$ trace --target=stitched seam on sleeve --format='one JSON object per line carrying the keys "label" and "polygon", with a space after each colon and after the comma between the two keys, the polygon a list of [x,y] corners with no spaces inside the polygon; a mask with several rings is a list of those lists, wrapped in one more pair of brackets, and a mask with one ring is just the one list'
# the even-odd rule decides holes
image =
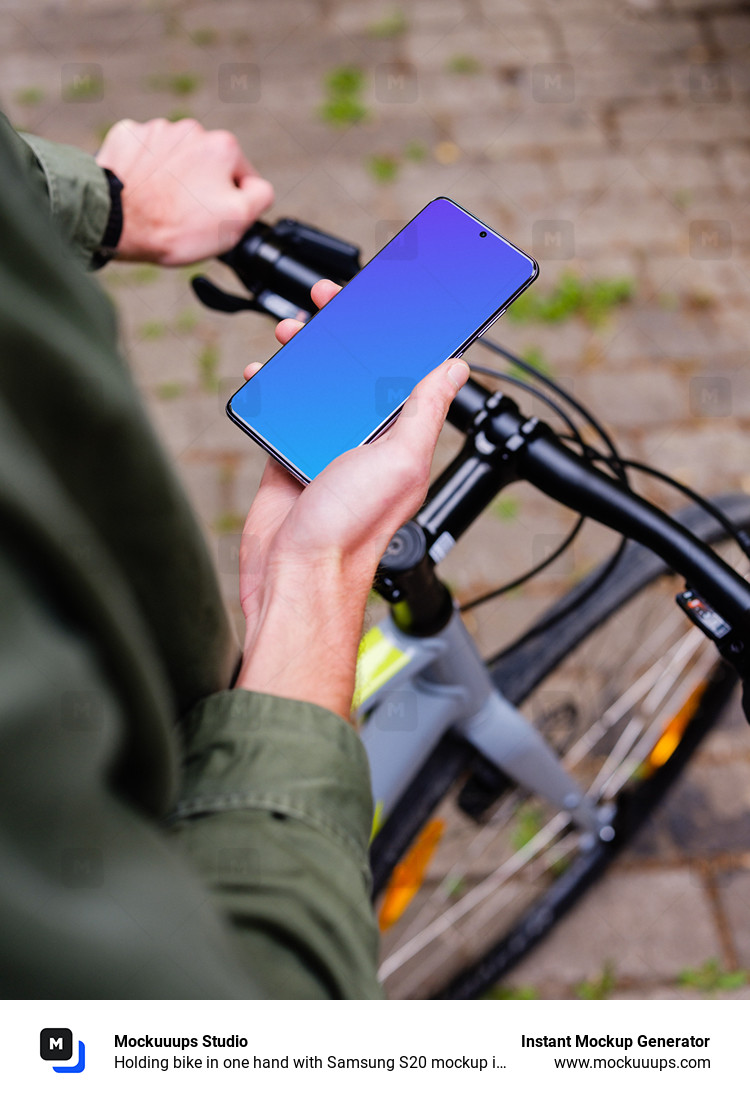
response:
{"label": "stitched seam on sleeve", "polygon": [[311,813],[297,805],[292,800],[281,797],[273,798],[262,795],[255,795],[251,793],[201,796],[179,802],[174,812],[167,820],[168,825],[176,824],[191,817],[208,813],[217,813],[241,809],[256,809],[280,812],[311,825],[348,849],[359,861],[366,860],[366,851],[345,832],[328,818]]}

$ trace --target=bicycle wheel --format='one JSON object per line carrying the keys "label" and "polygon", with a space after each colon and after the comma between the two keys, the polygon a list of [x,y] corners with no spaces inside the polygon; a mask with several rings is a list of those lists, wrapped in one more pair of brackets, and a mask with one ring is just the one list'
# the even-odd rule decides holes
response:
{"label": "bicycle wheel", "polygon": [[[599,876],[646,819],[719,716],[737,681],[733,672],[719,660],[713,646],[673,602],[680,583],[653,553],[631,543],[608,578],[582,606],[562,621],[488,664],[498,688],[544,732],[571,772],[608,815],[609,825],[593,843],[583,838],[568,816],[511,784],[485,761],[467,758],[466,746],[447,736],[401,800],[373,845],[372,859],[375,884],[386,883],[381,906],[384,928],[381,974],[389,997],[474,998],[500,979],[541,940]],[[743,558],[714,519],[692,506],[676,517],[736,566]],[[717,501],[737,526],[750,530],[750,497],[731,495]],[[578,598],[580,585],[550,610],[548,618]],[[416,837],[411,849],[394,869],[394,861]]]}

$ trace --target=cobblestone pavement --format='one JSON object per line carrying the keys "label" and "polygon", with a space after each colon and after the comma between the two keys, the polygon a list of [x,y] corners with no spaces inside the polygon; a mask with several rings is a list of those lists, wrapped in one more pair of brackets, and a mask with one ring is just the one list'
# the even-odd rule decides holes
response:
{"label": "cobblestone pavement", "polygon": [[[17,125],[94,151],[107,127],[120,117],[195,116],[207,127],[231,128],[277,191],[276,213],[309,220],[360,243],[366,257],[435,194],[449,194],[536,255],[541,265],[539,293],[549,295],[573,272],[603,300],[610,281],[623,279],[633,294],[620,305],[568,309],[556,323],[503,324],[502,337],[519,352],[532,350],[613,428],[624,451],[684,478],[704,492],[750,487],[750,372],[748,366],[750,307],[750,16],[744,4],[727,0],[421,0],[394,7],[376,0],[159,2],[6,0],[0,19],[0,97]],[[750,967],[750,762],[740,717],[734,712],[694,764],[658,821],[576,914],[513,976],[512,985],[532,985],[541,996],[571,997],[581,981],[611,972],[612,997],[677,997],[702,995],[679,981],[680,972],[715,959],[722,973]],[[209,315],[193,300],[186,273],[119,267],[102,275],[121,312],[123,340],[160,435],[174,457],[211,540],[228,599],[235,600],[238,528],[259,479],[261,456],[226,420],[221,409],[245,362],[273,351],[272,327],[258,317]],[[446,562],[446,576],[465,597],[538,561],[569,518],[531,492],[513,491],[510,504],[482,518],[471,538]],[[578,576],[613,542],[608,534],[593,530],[552,574],[506,605],[478,613],[470,625],[485,649],[516,632],[572,575]],[[456,442],[447,431],[442,459]]]}

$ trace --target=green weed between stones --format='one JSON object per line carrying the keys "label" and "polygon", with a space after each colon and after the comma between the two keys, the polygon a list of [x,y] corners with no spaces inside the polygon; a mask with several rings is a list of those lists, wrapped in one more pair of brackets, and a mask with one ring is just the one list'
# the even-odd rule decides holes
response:
{"label": "green weed between stones", "polygon": [[319,115],[324,122],[333,127],[342,127],[362,122],[368,117],[369,113],[362,100],[365,83],[365,76],[362,70],[353,66],[344,66],[329,71],[324,78],[325,98],[319,109]]}
{"label": "green weed between stones", "polygon": [[605,323],[615,308],[631,300],[634,293],[633,281],[627,278],[599,279],[584,282],[575,272],[562,272],[556,286],[547,295],[532,290],[523,295],[508,308],[507,317],[513,323],[534,322],[545,324],[559,324],[573,317],[579,317],[592,327],[599,327]]}

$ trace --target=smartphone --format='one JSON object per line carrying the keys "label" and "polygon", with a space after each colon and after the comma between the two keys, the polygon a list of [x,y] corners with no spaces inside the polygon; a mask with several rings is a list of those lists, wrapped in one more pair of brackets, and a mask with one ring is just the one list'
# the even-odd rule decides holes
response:
{"label": "smartphone", "polygon": [[339,454],[377,438],[395,418],[414,386],[441,362],[466,350],[538,276],[537,262],[450,199],[441,196],[428,204],[323,308],[229,400],[226,411],[232,420],[302,482],[307,484]]}

